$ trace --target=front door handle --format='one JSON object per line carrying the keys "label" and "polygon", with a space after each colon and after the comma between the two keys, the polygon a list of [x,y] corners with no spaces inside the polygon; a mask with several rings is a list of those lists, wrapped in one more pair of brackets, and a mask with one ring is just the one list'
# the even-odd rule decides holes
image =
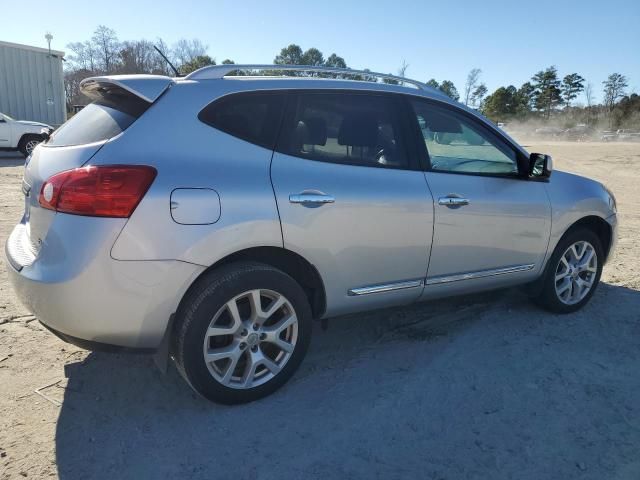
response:
{"label": "front door handle", "polygon": [[437,204],[446,206],[452,208],[468,205],[471,202],[467,199],[459,196],[449,195],[445,197],[440,197]]}
{"label": "front door handle", "polygon": [[289,195],[289,199],[290,203],[299,204],[309,207],[318,207],[330,203],[334,203],[336,199],[332,196],[318,191],[305,191],[298,194],[293,194]]}

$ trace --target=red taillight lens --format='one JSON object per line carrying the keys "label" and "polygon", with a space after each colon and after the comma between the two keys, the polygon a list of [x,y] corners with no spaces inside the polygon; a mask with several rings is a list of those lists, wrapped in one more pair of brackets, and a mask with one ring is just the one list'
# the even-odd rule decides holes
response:
{"label": "red taillight lens", "polygon": [[66,171],[56,174],[43,183],[39,197],[39,202],[42,207],[60,212],[78,215],[127,218],[131,215],[149,188],[157,173],[153,167],[141,166],[117,165],[119,166],[90,166]]}

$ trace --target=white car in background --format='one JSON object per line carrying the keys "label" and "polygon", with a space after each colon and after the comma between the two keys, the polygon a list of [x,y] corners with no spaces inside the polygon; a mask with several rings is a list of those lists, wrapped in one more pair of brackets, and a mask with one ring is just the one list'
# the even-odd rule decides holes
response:
{"label": "white car in background", "polygon": [[15,120],[6,114],[0,113],[0,151],[20,151],[25,157],[29,156],[35,147],[40,143],[45,140],[54,129],[49,125],[42,123],[29,121]]}

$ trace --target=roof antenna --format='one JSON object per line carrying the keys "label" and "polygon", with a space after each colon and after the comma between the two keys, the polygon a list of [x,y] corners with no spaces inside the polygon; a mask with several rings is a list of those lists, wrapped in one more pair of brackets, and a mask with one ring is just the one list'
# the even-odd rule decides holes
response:
{"label": "roof antenna", "polygon": [[179,72],[176,68],[168,59],[162,51],[155,45],[153,45],[154,48],[161,56],[164,59],[174,72],[176,77],[180,77],[181,76]]}

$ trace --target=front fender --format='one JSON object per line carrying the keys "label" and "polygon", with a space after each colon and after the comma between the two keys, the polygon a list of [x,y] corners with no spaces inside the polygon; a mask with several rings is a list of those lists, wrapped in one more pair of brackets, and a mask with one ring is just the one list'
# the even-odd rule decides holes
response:
{"label": "front fender", "polygon": [[[597,217],[607,222],[615,213],[611,206],[609,195],[601,183],[596,181],[570,173],[555,170],[550,180],[545,186],[551,205],[551,233],[545,263],[552,254],[557,244],[567,230],[578,221],[587,217]],[[613,243],[616,238],[611,238]]]}

